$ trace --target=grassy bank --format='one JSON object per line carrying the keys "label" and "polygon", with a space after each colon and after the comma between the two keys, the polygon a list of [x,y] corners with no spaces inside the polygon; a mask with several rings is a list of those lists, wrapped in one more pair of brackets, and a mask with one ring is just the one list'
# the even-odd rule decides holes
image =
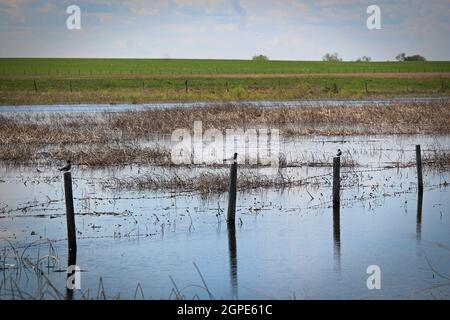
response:
{"label": "grassy bank", "polygon": [[372,77],[351,77],[309,76],[302,78],[294,77],[242,78],[132,78],[52,79],[31,80],[33,79],[0,80],[0,104],[7,105],[32,104],[65,104],[88,103],[141,103],[159,101],[185,101],[276,100],[330,98],[363,98],[383,96],[426,95],[448,95],[449,79],[436,77],[414,78],[401,78],[390,77],[386,78]]}
{"label": "grassy bank", "polygon": [[276,100],[322,98],[359,98],[383,96],[448,94],[448,82],[450,78],[450,62],[329,62],[307,61],[257,61],[235,60],[109,59],[0,59],[0,105],[32,104],[116,103],[141,103],[158,101],[235,100]]}

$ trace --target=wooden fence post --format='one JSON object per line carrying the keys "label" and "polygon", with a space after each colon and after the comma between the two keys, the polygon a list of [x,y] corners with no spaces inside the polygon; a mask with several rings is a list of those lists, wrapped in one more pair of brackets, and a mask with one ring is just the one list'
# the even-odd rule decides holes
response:
{"label": "wooden fence post", "polygon": [[416,164],[417,170],[418,184],[418,188],[419,190],[423,190],[423,181],[422,170],[421,151],[421,147],[420,145],[416,145]]}
{"label": "wooden fence post", "polygon": [[188,88],[188,80],[186,80],[185,83],[185,91],[187,94],[189,89]]}
{"label": "wooden fence post", "polygon": [[65,198],[66,210],[67,232],[68,240],[69,252],[76,252],[77,248],[76,239],[76,232],[74,212],[73,198],[72,185],[72,178],[70,172],[64,172],[64,182]]}
{"label": "wooden fence post", "polygon": [[334,157],[333,160],[333,205],[334,207],[339,206],[340,206],[340,157]]}
{"label": "wooden fence post", "polygon": [[237,184],[237,153],[235,153],[234,156],[234,160],[230,170],[229,196],[228,207],[227,218],[227,222],[230,226],[230,224],[234,225],[235,223],[236,204]]}
{"label": "wooden fence post", "polygon": [[35,79],[34,81],[34,87],[36,94],[38,92],[37,83]]}

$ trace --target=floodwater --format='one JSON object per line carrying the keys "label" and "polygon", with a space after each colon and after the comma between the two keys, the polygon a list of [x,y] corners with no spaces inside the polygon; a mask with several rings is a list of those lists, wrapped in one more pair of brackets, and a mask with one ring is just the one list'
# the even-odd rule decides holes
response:
{"label": "floodwater", "polygon": [[[341,207],[337,210],[331,206],[331,168],[312,166],[282,168],[283,175],[301,178],[317,176],[310,184],[288,188],[267,188],[238,192],[236,227],[231,229],[226,224],[227,194],[203,197],[195,193],[170,191],[115,190],[104,187],[104,182],[119,177],[134,177],[139,174],[176,170],[176,174],[194,174],[199,170],[189,168],[167,169],[148,166],[131,166],[93,170],[74,166],[73,174],[78,249],[75,263],[81,268],[81,289],[73,292],[73,298],[97,298],[100,283],[107,298],[141,299],[201,298],[206,299],[431,299],[450,298],[450,285],[443,275],[448,277],[450,268],[450,207],[449,172],[425,167],[423,195],[417,191],[416,167],[398,165],[415,160],[414,145],[421,144],[424,153],[437,148],[449,150],[450,136],[356,136],[352,137],[302,137],[283,141],[281,150],[291,158],[309,162],[331,158],[338,147],[358,163],[356,167],[342,167]],[[67,255],[66,224],[62,175],[53,168],[43,167],[0,166],[0,272],[3,277],[13,277],[22,291],[34,295],[38,290],[37,274],[30,268],[18,268],[16,254],[34,261],[40,259],[40,268],[57,289],[65,294]],[[369,290],[367,268],[374,265],[380,268],[380,289]],[[0,291],[3,298],[8,296],[4,286]],[[44,258],[50,253],[58,259]]]}
{"label": "floodwater", "polygon": [[367,105],[384,106],[409,103],[433,103],[450,101],[450,97],[443,96],[441,97],[412,97],[390,98],[365,99],[357,100],[322,99],[306,100],[272,101],[254,101],[208,102],[163,102],[144,104],[93,104],[59,105],[40,105],[4,106],[0,106],[0,113],[55,113],[68,112],[72,113],[77,112],[112,112],[141,111],[150,109],[165,108],[177,108],[208,107],[219,106],[224,104],[236,106],[271,107],[311,107],[334,106],[346,105],[349,106],[363,106]]}

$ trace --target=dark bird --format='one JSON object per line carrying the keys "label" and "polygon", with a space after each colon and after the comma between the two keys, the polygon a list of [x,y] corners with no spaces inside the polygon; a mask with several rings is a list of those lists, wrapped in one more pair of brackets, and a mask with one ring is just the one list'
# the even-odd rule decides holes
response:
{"label": "dark bird", "polygon": [[337,155],[336,153],[337,157],[339,157],[343,154],[342,153],[341,149],[338,149],[337,151]]}
{"label": "dark bird", "polygon": [[234,156],[231,158],[225,159],[222,161],[233,161],[231,160],[236,161],[237,159],[238,153],[234,153]]}
{"label": "dark bird", "polygon": [[71,160],[67,160],[67,162],[65,166],[59,169],[59,171],[63,171],[66,172],[71,170]]}

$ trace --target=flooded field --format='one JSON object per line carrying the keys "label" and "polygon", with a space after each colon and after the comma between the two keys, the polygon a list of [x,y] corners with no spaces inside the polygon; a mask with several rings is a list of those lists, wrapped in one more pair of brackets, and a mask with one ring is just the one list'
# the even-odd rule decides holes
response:
{"label": "flooded field", "polygon": [[[75,299],[119,298],[126,299],[293,299],[450,299],[450,196],[448,166],[433,165],[432,157],[439,153],[449,154],[450,135],[380,135],[326,136],[295,136],[282,138],[280,148],[284,160],[276,171],[242,165],[238,170],[238,180],[244,176],[262,176],[282,182],[238,189],[236,227],[228,227],[226,221],[228,194],[220,190],[205,192],[167,186],[157,188],[137,187],[132,182],[144,176],[167,177],[190,180],[207,172],[211,184],[219,177],[228,177],[229,166],[212,167],[199,165],[177,167],[138,163],[95,167],[75,164],[72,170],[78,246],[76,263],[81,269],[81,289],[72,293]],[[0,293],[2,299],[14,297],[66,298],[67,236],[63,182],[62,175],[54,165],[36,162],[22,165],[3,163],[0,167]],[[340,210],[332,209],[332,159],[338,149],[342,150],[342,185]],[[424,192],[418,192],[415,162],[415,147],[421,144],[424,162]],[[381,273],[381,290],[369,290],[366,282],[369,276],[367,268],[373,265],[379,266]],[[170,147],[170,137],[162,135],[144,143],[148,146]]]}
{"label": "flooded field", "polygon": [[[70,113],[81,112],[114,112],[139,111],[162,108],[181,108],[204,107],[211,107],[223,105],[225,103],[220,101],[216,102],[168,102],[141,104],[79,104],[69,105],[65,104],[61,105],[34,105],[0,106],[0,113],[4,114],[7,113],[56,113],[66,112]],[[386,106],[410,103],[436,103],[449,101],[450,97],[442,96],[426,97],[400,97],[387,99],[383,98],[346,100],[338,99],[320,99],[298,100],[276,101],[231,101],[226,103],[235,106],[266,107],[315,107],[347,105],[356,106],[365,106],[369,105]]]}

